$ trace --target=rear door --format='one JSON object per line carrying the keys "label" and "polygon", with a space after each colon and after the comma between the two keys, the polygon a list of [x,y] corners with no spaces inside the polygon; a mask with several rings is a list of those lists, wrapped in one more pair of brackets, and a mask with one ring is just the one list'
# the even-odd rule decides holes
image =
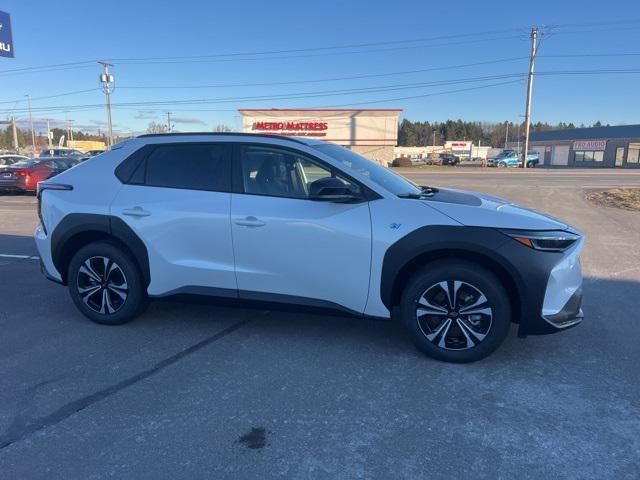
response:
{"label": "rear door", "polygon": [[230,226],[231,144],[210,142],[165,144],[146,147],[138,163],[111,205],[111,214],[127,224],[144,242],[148,250],[151,278],[148,293],[153,296],[171,293],[202,293],[233,296],[237,293]]}
{"label": "rear door", "polygon": [[371,261],[371,222],[368,202],[364,198],[363,187],[342,177],[355,193],[361,194],[361,200],[353,203],[338,203],[310,200],[308,194],[310,183],[328,176],[341,177],[332,168],[307,155],[287,148],[249,143],[238,148],[239,161],[234,163],[235,187],[232,197],[232,213],[231,217],[239,294],[243,298],[280,301],[309,305],[342,307],[359,313],[363,312],[367,300]]}

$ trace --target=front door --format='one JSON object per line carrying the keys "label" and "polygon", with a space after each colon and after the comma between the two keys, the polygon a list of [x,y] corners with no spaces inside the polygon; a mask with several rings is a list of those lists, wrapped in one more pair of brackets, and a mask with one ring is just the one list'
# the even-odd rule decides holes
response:
{"label": "front door", "polygon": [[[278,147],[255,145],[240,145],[239,149],[241,170],[235,170],[240,177],[241,192],[232,194],[231,218],[239,295],[244,298],[280,301],[319,306],[334,306],[360,313],[364,311],[367,299],[371,259],[371,224],[368,202],[364,200],[354,203],[338,203],[310,200],[308,194],[310,184],[319,179],[331,176],[341,178],[331,168],[299,152]],[[346,179],[342,179],[354,192],[362,194],[360,187]]]}
{"label": "front door", "polygon": [[556,145],[551,148],[552,150],[551,165],[564,166],[568,165],[568,159],[570,146]]}
{"label": "front door", "polygon": [[623,166],[625,151],[625,147],[618,147],[616,150],[615,162],[615,166],[617,167],[621,167]]}
{"label": "front door", "polygon": [[230,222],[230,144],[189,143],[159,144],[139,166],[128,183],[123,186],[111,206],[111,214],[125,222],[144,242],[148,250],[151,281],[147,291],[151,295],[163,295],[171,293],[198,293],[235,296],[237,288],[235,277]]}

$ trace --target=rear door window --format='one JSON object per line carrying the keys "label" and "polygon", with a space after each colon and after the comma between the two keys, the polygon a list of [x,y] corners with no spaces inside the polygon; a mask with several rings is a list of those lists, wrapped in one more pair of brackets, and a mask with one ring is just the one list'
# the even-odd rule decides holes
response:
{"label": "rear door window", "polygon": [[[230,158],[231,146],[227,144],[217,144],[199,143],[197,144],[182,144],[160,145],[154,148],[141,166],[144,170],[144,184],[148,186],[185,189],[229,192],[231,187]],[[135,173],[141,175],[141,171]]]}

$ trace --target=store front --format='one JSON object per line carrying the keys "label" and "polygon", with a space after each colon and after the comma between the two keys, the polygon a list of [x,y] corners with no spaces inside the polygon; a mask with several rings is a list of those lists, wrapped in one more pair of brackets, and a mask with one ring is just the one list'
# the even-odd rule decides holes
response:
{"label": "store front", "polygon": [[530,150],[538,152],[545,166],[558,167],[596,168],[600,167],[617,168],[640,168],[640,125],[627,125],[623,126],[602,127],[556,130],[532,133],[530,139]]}
{"label": "store front", "polygon": [[240,109],[238,113],[242,114],[243,132],[292,136],[312,137],[344,146],[353,150],[372,160],[385,165],[390,164],[394,157],[394,148],[397,144],[398,130],[398,119],[402,110],[398,109],[280,109]]}

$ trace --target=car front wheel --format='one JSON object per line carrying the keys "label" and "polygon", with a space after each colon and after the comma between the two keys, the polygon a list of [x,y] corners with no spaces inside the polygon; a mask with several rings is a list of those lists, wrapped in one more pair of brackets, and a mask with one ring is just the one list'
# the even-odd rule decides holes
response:
{"label": "car front wheel", "polygon": [[137,265],[128,252],[116,245],[108,242],[96,242],[88,245],[80,249],[73,257],[70,262],[67,276],[70,295],[77,308],[87,317],[93,321],[101,324],[116,325],[128,322],[143,312],[147,302],[143,280]]}
{"label": "car front wheel", "polygon": [[508,334],[511,322],[511,311],[509,299],[498,278],[492,273],[479,265],[460,260],[442,260],[427,265],[410,279],[402,295],[400,309],[402,321],[409,331],[417,347],[429,356],[443,361],[461,363],[477,361],[489,355],[499,347]]}

